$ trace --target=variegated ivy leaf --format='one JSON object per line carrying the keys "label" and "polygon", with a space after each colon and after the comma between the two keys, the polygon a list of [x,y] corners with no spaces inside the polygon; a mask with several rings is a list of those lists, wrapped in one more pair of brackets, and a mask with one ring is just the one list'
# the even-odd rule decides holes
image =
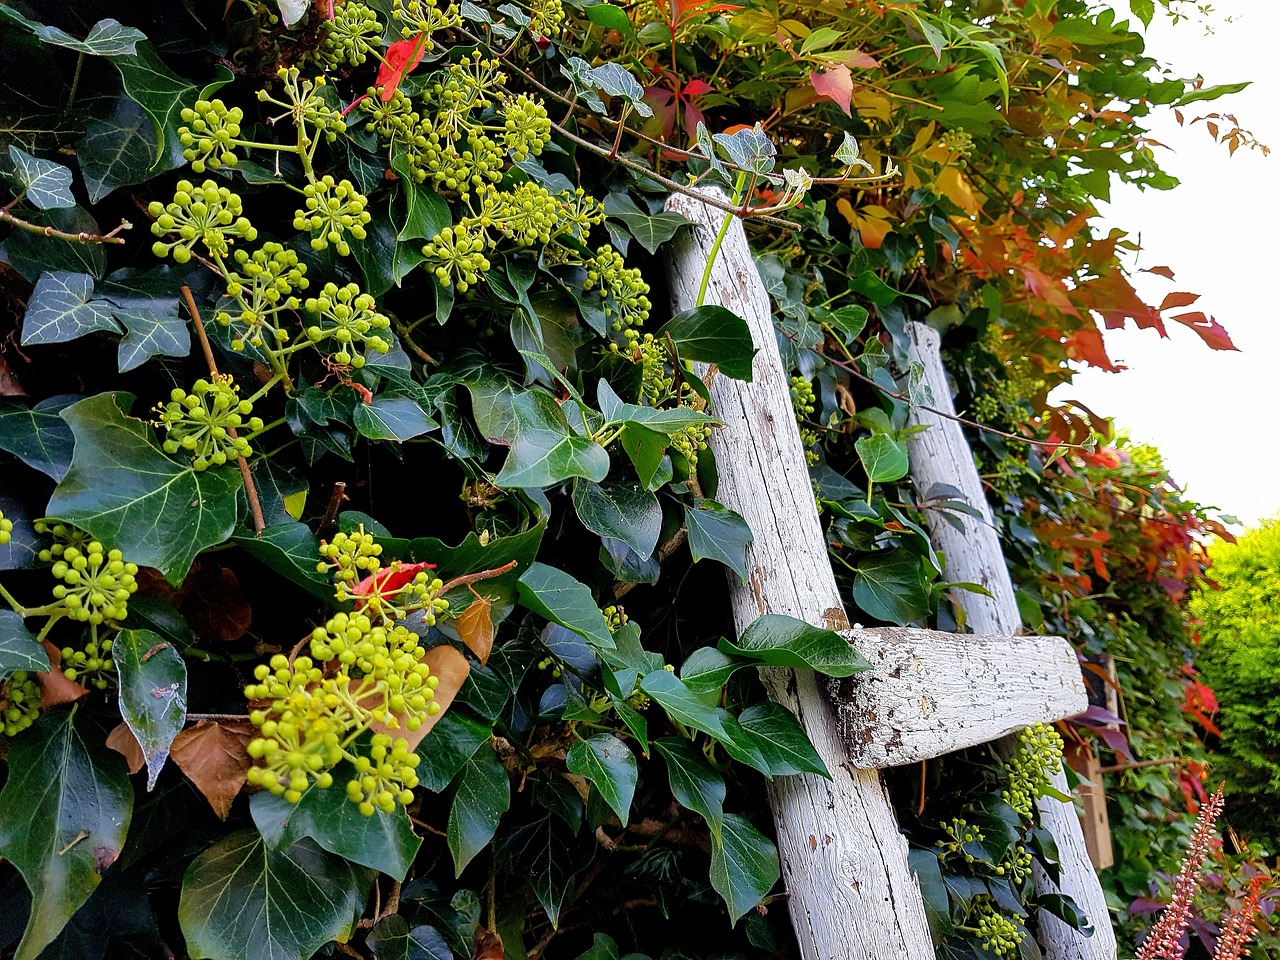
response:
{"label": "variegated ivy leaf", "polygon": [[851,133],[845,132],[844,141],[835,153],[835,159],[843,164],[848,168],[859,166],[866,169],[870,174],[875,175],[875,169],[865,160],[860,156],[860,149],[856,139]]}
{"label": "variegated ivy leaf", "polygon": [[560,73],[570,80],[574,88],[575,95],[594,112],[601,114],[607,114],[607,108],[597,93],[592,77],[592,69],[590,63],[579,57],[570,57],[565,65],[560,66]]}
{"label": "variegated ivy leaf", "polygon": [[724,149],[733,163],[746,172],[760,176],[768,175],[775,167],[776,148],[770,137],[765,133],[761,124],[757,123],[754,127],[740,129],[731,134],[715,134],[713,140]]}
{"label": "variegated ivy leaf", "polygon": [[76,206],[76,202],[71,192],[72,174],[67,167],[29,154],[11,144],[8,151],[15,167],[14,176],[25,192],[25,198],[34,206],[42,210],[68,208]]}
{"label": "variegated ivy leaf", "polygon": [[733,180],[717,155],[713,138],[703,122],[699,120],[696,130],[696,136],[699,151],[709,164],[709,169],[703,179],[713,182],[719,182],[732,188]]}
{"label": "variegated ivy leaf", "polygon": [[635,112],[643,117],[652,117],[652,109],[643,101],[644,89],[631,73],[619,64],[614,62],[607,62],[590,70],[589,77],[594,86],[612,97],[619,97],[626,101]]}

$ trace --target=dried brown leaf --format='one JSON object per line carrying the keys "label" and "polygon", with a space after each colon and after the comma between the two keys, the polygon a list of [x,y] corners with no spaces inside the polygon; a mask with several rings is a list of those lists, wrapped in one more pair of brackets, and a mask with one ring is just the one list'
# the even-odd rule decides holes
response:
{"label": "dried brown leaf", "polygon": [[502,940],[496,931],[488,929],[479,924],[476,929],[476,944],[474,956],[474,960],[505,960],[505,948]]}
{"label": "dried brown leaf", "polygon": [[396,730],[389,730],[381,724],[371,724],[370,729],[377,733],[389,733],[408,742],[411,749],[415,749],[445,713],[469,674],[470,666],[464,654],[449,645],[441,645],[427,652],[423,660],[429,667],[432,675],[440,678],[434,694],[434,702],[440,705],[439,712],[427,718],[417,730],[410,731],[405,727],[403,715],[396,715],[400,722]]}
{"label": "dried brown leaf", "polygon": [[125,758],[130,774],[137,774],[145,765],[145,758],[142,750],[135,736],[126,723],[122,722],[111,731],[106,740],[106,745],[120,754]]}
{"label": "dried brown leaf", "polygon": [[486,664],[492,649],[495,631],[490,614],[491,602],[488,598],[478,596],[455,621],[455,627],[460,638],[476,656],[482,666]]}
{"label": "dried brown leaf", "polygon": [[67,678],[61,669],[61,651],[47,640],[41,642],[50,660],[52,667],[51,672],[35,674],[41,689],[41,711],[59,705],[74,702],[87,695],[88,690],[78,683]]}
{"label": "dried brown leaf", "polygon": [[203,721],[177,734],[171,748],[170,757],[206,798],[219,818],[225,820],[236,797],[245,783],[247,772],[252,763],[246,752],[247,743],[256,735],[256,729],[247,719],[242,721]]}

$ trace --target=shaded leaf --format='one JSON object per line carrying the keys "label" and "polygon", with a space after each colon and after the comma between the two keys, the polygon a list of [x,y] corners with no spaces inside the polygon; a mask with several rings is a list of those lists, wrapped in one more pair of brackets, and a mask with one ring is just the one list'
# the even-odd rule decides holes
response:
{"label": "shaded leaf", "polygon": [[682,360],[695,360],[717,364],[721,372],[735,379],[750,382],[752,378],[752,362],[756,351],[746,322],[728,309],[717,305],[705,305],[677,313],[655,334],[655,338],[661,340],[670,335]]}
{"label": "shaded leaf", "polygon": [[424,434],[438,425],[418,404],[408,397],[396,396],[378,396],[368,403],[356,403],[353,417],[356,428],[365,437],[375,440],[390,440],[402,442]]}
{"label": "shaded leaf", "polygon": [[74,439],[70,428],[59,413],[80,398],[66,395],[52,397],[41,401],[30,408],[16,403],[0,401],[0,449],[17,457],[29,466],[59,481],[70,466]]}
{"label": "shaded leaf", "polygon": [[675,675],[663,669],[657,669],[644,676],[640,682],[641,689],[663,708],[670,718],[683,725],[704,732],[721,740],[730,739],[714,707],[692,691]]}
{"label": "shaded leaf", "polygon": [[928,616],[932,609],[921,578],[922,559],[902,547],[886,553],[870,556],[859,563],[853,586],[853,598],[858,607],[869,616],[882,621],[904,625],[920,620]]}
{"label": "shaded leaf", "polygon": [[118,346],[118,368],[122,374],[138,367],[154,356],[174,357],[178,358],[187,356],[191,349],[190,335],[186,322],[175,313],[167,314],[153,310],[117,309],[111,312],[125,326],[127,333]]}
{"label": "shaded leaf", "polygon": [[195,960],[298,960],[310,956],[326,943],[348,934],[364,905],[373,874],[319,849],[306,839],[280,852],[271,851],[256,831],[246,830],[229,835],[196,857],[184,876],[178,917],[189,955]]}
{"label": "shaded leaf", "polygon": [[24,316],[21,343],[26,346],[66,342],[99,331],[121,333],[121,328],[114,318],[107,303],[93,299],[93,278],[86,274],[55,271],[42,274],[28,302]]}
{"label": "shaded leaf", "polygon": [[492,749],[480,749],[463,765],[454,795],[447,825],[446,838],[454,860],[456,876],[460,876],[466,865],[492,841],[502,816],[510,807],[510,781],[506,770]]}
{"label": "shaded leaf", "polygon": [[772,702],[763,702],[747,708],[738,717],[739,724],[753,739],[768,764],[770,776],[783,776],[808,773],[830,778],[830,774],[821,758],[809,740],[796,717],[784,707]]}
{"label": "shaded leaf", "polygon": [[723,802],[727,793],[723,776],[708,764],[704,755],[688,741],[678,738],[661,738],[654,743],[665,760],[672,793],[681,805],[703,817],[714,835],[719,832],[723,821]]}
{"label": "shaded leaf", "polygon": [[9,154],[15,169],[14,176],[25,194],[24,199],[40,210],[75,207],[76,201],[71,191],[72,173],[67,167],[32,155],[11,144],[9,148]]}
{"label": "shaded leaf", "polygon": [[754,539],[747,523],[739,514],[714,500],[704,499],[692,504],[684,503],[684,511],[689,547],[695,561],[707,558],[716,560],[730,567],[744,582],[747,578],[747,548]]}
{"label": "shaded leaf", "polygon": [[156,147],[152,124],[136,102],[128,96],[120,96],[113,105],[109,116],[90,119],[85,126],[85,135],[77,146],[77,158],[91,203],[97,203],[119,187],[141,183],[147,179]]}
{"label": "shaded leaf", "polygon": [[180,111],[197,100],[197,88],[171,71],[159,56],[151,43],[139,37],[134,56],[120,56],[111,60],[121,74],[125,93],[138,103],[152,123],[156,144],[152,165],[153,170],[169,169],[182,164],[181,147],[178,138],[178,127],[181,122]]}
{"label": "shaded leaf", "polygon": [[573,500],[575,511],[585,527],[602,537],[621,541],[643,560],[649,558],[656,547],[662,524],[662,510],[656,495],[632,481],[615,481],[598,484],[578,478],[573,486]]}
{"label": "shaded leaf", "polygon": [[601,796],[618,817],[622,825],[626,827],[638,779],[638,766],[634,755],[626,744],[610,734],[598,734],[587,740],[579,740],[571,746],[566,757],[566,767],[570,772],[583,777],[592,783]]}
{"label": "shaded leaf", "polygon": [[104,873],[121,853],[132,815],[133,793],[120,757],[104,750],[101,730],[84,724],[76,708],[45,712],[27,732],[10,742],[8,779],[0,793],[0,852],[22,875],[32,895],[32,907],[14,960],[35,960],[98,886]]}
{"label": "shaded leaf", "polygon": [[108,735],[105,742],[107,747],[117,752],[124,758],[130,775],[140,772],[146,765],[146,759],[143,754],[142,749],[127,723],[121,721]]}
{"label": "shaded leaf", "polygon": [[780,877],[779,857],[775,846],[748,821],[735,814],[725,814],[719,838],[713,833],[710,876],[712,887],[723,897],[733,924],[761,901]]}
{"label": "shaded leaf", "polygon": [[589,588],[562,571],[535,561],[519,580],[519,598],[522,605],[551,621],[577,633],[598,649],[610,649],[614,647],[613,638]]}
{"label": "shaded leaf", "polygon": [[26,628],[22,617],[15,612],[8,610],[0,610],[0,680],[17,671],[32,673],[46,672],[51,669],[49,657],[45,651]]}

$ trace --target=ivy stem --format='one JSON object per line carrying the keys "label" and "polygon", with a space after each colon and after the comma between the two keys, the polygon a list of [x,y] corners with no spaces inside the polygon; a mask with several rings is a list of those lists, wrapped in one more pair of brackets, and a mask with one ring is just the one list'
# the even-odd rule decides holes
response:
{"label": "ivy stem", "polygon": [[[37,643],[42,643],[54,625],[65,615],[65,611],[60,610],[51,614],[48,619],[35,638]],[[33,613],[36,611],[27,611]]]}
{"label": "ivy stem", "polygon": [[[256,537],[260,539],[266,525],[258,492],[246,459],[243,455],[236,457],[242,478],[252,517]],[[181,292],[188,308],[211,375],[215,379],[219,375],[215,358],[190,287],[184,284],[181,288]],[[237,439],[236,429],[228,426],[227,433],[232,440]]]}
{"label": "ivy stem", "polygon": [[125,244],[125,238],[116,235],[121,231],[131,229],[132,223],[122,220],[119,226],[107,234],[95,234],[86,232],[74,233],[58,230],[50,226],[38,225],[22,219],[10,213],[8,207],[0,208],[0,222],[8,223],[15,228],[29,232],[70,242],[106,244]]}
{"label": "ivy stem", "polygon": [[[712,270],[717,258],[719,250],[735,215],[734,213],[726,213],[708,256],[708,260],[703,272],[697,297],[694,308],[701,307],[704,303]],[[739,172],[733,198],[730,202],[731,206],[735,206],[743,200],[743,189],[745,174]]]}
{"label": "ivy stem", "polygon": [[248,402],[255,403],[265,395],[277,383],[282,379],[281,375],[277,373],[261,387],[258,391],[248,398]]}
{"label": "ivy stem", "polygon": [[0,598],[3,598],[10,606],[14,612],[25,619],[28,615],[26,610],[8,590],[0,583]]}
{"label": "ivy stem", "polygon": [[85,57],[85,53],[83,51],[79,53],[68,97],[66,110],[70,111],[74,103]]}

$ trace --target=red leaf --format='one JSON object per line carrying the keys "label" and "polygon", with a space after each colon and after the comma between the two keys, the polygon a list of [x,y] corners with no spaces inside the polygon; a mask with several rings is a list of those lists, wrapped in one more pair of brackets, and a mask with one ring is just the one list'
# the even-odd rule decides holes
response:
{"label": "red leaf", "polygon": [[362,580],[353,588],[352,593],[358,597],[378,596],[383,597],[390,596],[412,581],[419,571],[436,568],[434,564],[424,563],[404,564],[398,562]]}
{"label": "red leaf", "polygon": [[1233,343],[1227,331],[1211,317],[1207,317],[1201,312],[1179,314],[1172,318],[1176,321],[1185,325],[1194,331],[1211,349],[1227,351],[1234,351],[1239,350]]}
{"label": "red leaf", "polygon": [[1158,266],[1150,268],[1146,268],[1141,271],[1159,275],[1165,277],[1171,281],[1174,280],[1174,273],[1170,267],[1166,266]]}
{"label": "red leaf", "polygon": [[837,103],[846,115],[851,117],[851,102],[853,91],[853,84],[850,68],[843,64],[835,64],[821,73],[811,71],[809,75],[812,86],[819,95],[828,97]]}
{"label": "red leaf", "polygon": [[872,69],[879,67],[880,63],[875,58],[861,50],[842,51],[839,55],[829,54],[819,55],[819,59],[841,63],[851,68]]}
{"label": "red leaf", "polygon": [[1188,306],[1199,300],[1201,295],[1183,292],[1170,292],[1163,300],[1159,308],[1161,312],[1173,308]]}
{"label": "red leaf", "polygon": [[681,92],[681,97],[689,97],[700,96],[710,92],[714,89],[710,84],[703,80],[699,79],[693,79],[689,83],[685,84]]}
{"label": "red leaf", "polygon": [[391,100],[404,75],[412,71],[421,61],[429,41],[429,36],[423,32],[413,37],[396,42],[389,47],[383,65],[379,68],[376,84],[380,89],[380,97],[384,103]]}

